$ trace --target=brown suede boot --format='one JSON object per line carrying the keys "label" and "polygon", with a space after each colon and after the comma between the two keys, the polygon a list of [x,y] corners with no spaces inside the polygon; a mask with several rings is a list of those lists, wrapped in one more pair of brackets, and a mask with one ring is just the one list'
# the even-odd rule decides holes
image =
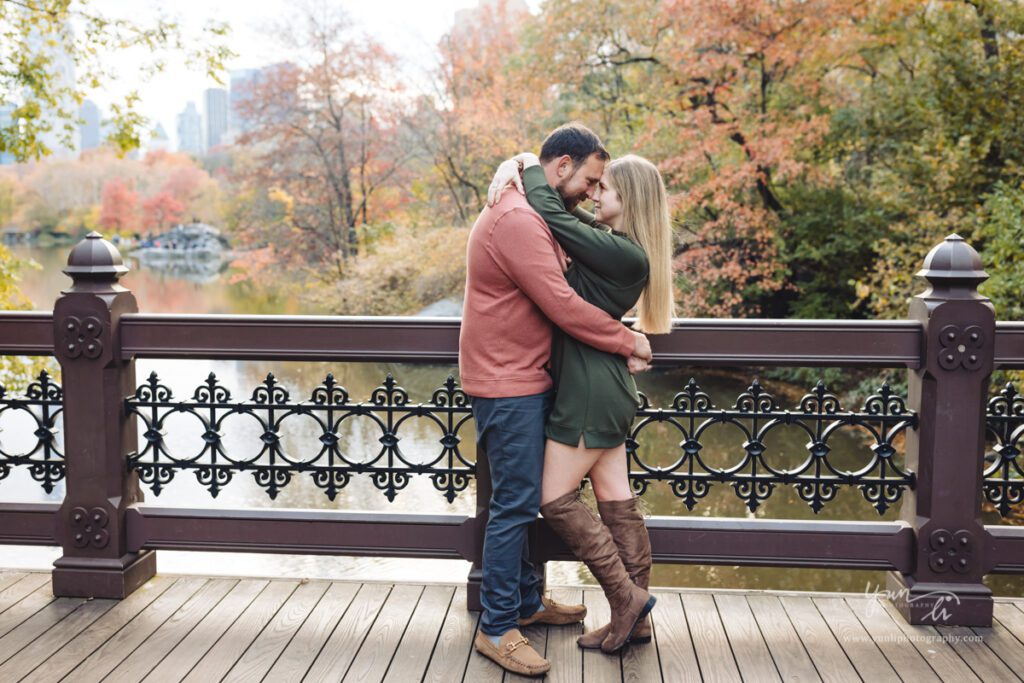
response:
{"label": "brown suede boot", "polygon": [[579,559],[585,563],[601,586],[608,600],[612,617],[608,632],[601,645],[601,649],[607,653],[616,652],[626,643],[636,623],[648,613],[656,601],[646,590],[633,583],[619,556],[619,552],[609,530],[597,515],[581,500],[578,489],[541,506],[541,512],[548,524],[562,539]]}
{"label": "brown suede boot", "polygon": [[[650,541],[643,515],[638,508],[636,497],[627,500],[598,502],[598,508],[601,518],[612,534],[624,565],[634,583],[644,589],[648,589],[652,562]],[[609,624],[578,637],[578,646],[585,649],[598,649],[609,631]],[[636,625],[627,642],[635,644],[648,643],[652,640],[652,631],[649,617],[645,616]]]}

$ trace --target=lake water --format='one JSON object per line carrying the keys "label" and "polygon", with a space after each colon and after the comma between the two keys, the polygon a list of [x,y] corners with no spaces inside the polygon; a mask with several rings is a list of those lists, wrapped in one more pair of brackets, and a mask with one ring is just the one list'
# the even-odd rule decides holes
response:
{"label": "lake water", "polygon": [[[140,381],[154,370],[179,399],[186,397],[213,371],[235,398],[247,397],[270,371],[296,397],[306,397],[330,372],[356,401],[365,400],[390,372],[415,402],[424,401],[457,369],[453,366],[368,363],[293,363],[139,360],[136,374]],[[146,501],[163,506],[227,508],[252,507],[301,508],[473,514],[473,485],[450,505],[425,477],[417,477],[390,503],[366,477],[357,475],[333,502],[306,477],[298,476],[272,501],[248,474],[239,474],[214,500],[189,472],[180,472],[158,497],[145,488]],[[460,581],[467,575],[469,563],[447,560],[417,560],[230,553],[158,552],[160,572],[419,581]],[[140,311],[171,313],[325,313],[304,306],[298,299],[257,293],[244,283],[231,283],[217,274],[157,271],[129,261],[132,270],[121,281],[137,295]],[[728,486],[716,485],[691,513],[665,484],[653,483],[644,498],[651,514],[751,518],[895,520],[899,514],[895,508],[880,516],[856,490],[844,489],[817,515],[788,487],[781,487],[753,514]],[[659,565],[653,571],[653,585],[861,592],[884,584],[884,572],[870,571]],[[692,375],[718,406],[731,406],[737,395],[746,389],[748,378],[699,368],[655,370],[638,378],[638,385],[654,406],[667,405]],[[61,273],[68,249],[20,248],[15,253],[36,260],[43,268],[24,273],[22,289],[39,310],[48,310],[69,279]],[[63,496],[63,485],[47,496],[22,468],[15,468],[11,476],[0,482],[0,499],[7,501],[60,501]],[[735,429],[712,429],[702,440],[702,455],[716,465],[739,461],[743,443]],[[773,432],[767,444],[777,464],[795,465],[806,457],[806,433],[789,428]],[[830,438],[831,459],[843,468],[869,460],[868,443],[856,433],[843,430]],[[194,418],[182,416],[167,420],[167,443],[172,454],[193,454],[200,448],[200,431]],[[57,549],[0,547],[0,566],[48,568],[58,555]],[[655,427],[644,432],[641,446],[646,461],[664,463],[678,448],[679,433]],[[403,452],[436,448],[437,433],[424,423],[401,430]],[[245,449],[258,438],[254,420],[238,420],[226,426],[224,440],[229,449]],[[548,578],[552,584],[592,583],[589,573],[576,563],[549,563]],[[311,421],[284,434],[293,449],[311,448],[320,432]],[[1024,577],[992,577],[989,583],[998,594],[1024,595]],[[348,432],[349,452],[380,449],[372,430]],[[17,445],[27,425],[10,418],[0,422],[6,446]],[[795,406],[800,395],[793,388],[766,383],[785,408]],[[462,444],[472,455],[472,432],[462,432]],[[998,523],[998,517],[988,517],[987,523]]]}

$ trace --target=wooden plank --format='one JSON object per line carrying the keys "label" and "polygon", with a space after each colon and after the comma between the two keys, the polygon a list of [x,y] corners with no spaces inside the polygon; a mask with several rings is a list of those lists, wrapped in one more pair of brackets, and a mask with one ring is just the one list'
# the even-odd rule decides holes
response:
{"label": "wooden plank", "polygon": [[1024,642],[1024,613],[1015,604],[994,602],[994,616],[1010,633],[1020,641]]}
{"label": "wooden plank", "polygon": [[13,571],[0,571],[0,594],[10,586],[26,577],[28,573]]}
{"label": "wooden plank", "polygon": [[12,605],[0,615],[0,636],[5,636],[55,600],[48,581],[38,586],[33,591]]}
{"label": "wooden plank", "polygon": [[4,620],[7,618],[6,612],[28,596],[34,594],[42,587],[49,584],[49,577],[44,574],[30,573],[22,575],[21,579],[11,584],[0,592],[0,624],[11,623]]}
{"label": "wooden plank", "polygon": [[780,681],[778,670],[745,596],[741,594],[715,594],[714,599],[742,677],[746,681]]}
{"label": "wooden plank", "polygon": [[101,680],[180,609],[185,602],[196,595],[208,582],[204,577],[181,578],[163,594],[126,625],[106,640],[74,668],[66,678],[77,683],[87,683]]}
{"label": "wooden plank", "polygon": [[751,594],[746,597],[747,604],[754,617],[781,678],[785,680],[818,681],[822,680],[803,643],[793,626],[785,609],[777,596]]}
{"label": "wooden plank", "polygon": [[936,673],[942,680],[971,681],[978,680],[970,668],[951,646],[933,626],[916,626],[907,624],[889,600],[882,599],[878,601],[900,630],[909,637],[911,642],[925,658]]}
{"label": "wooden plank", "polygon": [[[650,643],[627,644],[622,652],[622,675],[624,683],[644,683],[651,681],[661,680],[662,674],[659,660],[658,637],[652,621],[652,639]],[[661,604],[663,596],[657,595],[657,602],[653,611],[656,611]]]}
{"label": "wooden plank", "polygon": [[[583,651],[583,679],[589,683],[620,683],[622,679],[621,654],[608,655],[600,650],[588,649]],[[583,600],[589,610],[584,621],[584,631],[589,632],[598,629],[610,621],[610,610],[609,605],[602,591],[598,589],[589,588],[584,590]]]}
{"label": "wooden plank", "polygon": [[[86,598],[73,598],[61,597],[53,600],[44,606],[21,624],[10,631],[0,639],[0,662],[4,662],[19,652],[86,603]],[[110,600],[97,601],[98,607],[88,613],[92,615],[90,621],[99,616],[113,605],[114,601]],[[82,621],[78,619],[75,623]]]}
{"label": "wooden plank", "polygon": [[[880,651],[872,644],[853,614],[840,603],[845,611],[845,624],[835,625],[840,634],[834,635],[828,624],[809,597],[782,596],[780,602],[787,615],[796,635],[803,644],[821,679],[827,683],[844,683],[860,681],[865,672],[858,673],[836,638],[864,638],[867,642],[855,644],[870,647],[871,675],[865,676],[864,680],[879,681],[899,681],[898,677],[882,656]],[[859,633],[851,629],[851,621],[859,629]],[[881,667],[876,663],[881,659]]]}
{"label": "wooden plank", "polygon": [[301,681],[351,603],[361,584],[352,582],[336,582],[331,584],[321,600],[317,604],[266,676],[267,681],[282,682]]}
{"label": "wooden plank", "polygon": [[0,681],[17,681],[33,670],[44,660],[98,619],[118,603],[114,600],[93,600],[62,598],[51,603],[26,622],[0,640],[0,660],[6,660],[0,668]]}
{"label": "wooden plank", "polygon": [[413,585],[396,585],[391,591],[351,665],[342,680],[347,681],[380,681],[384,676],[406,628],[424,587]]}
{"label": "wooden plank", "polygon": [[117,665],[103,681],[111,683],[137,683],[153,669],[234,587],[238,581],[233,579],[211,579],[203,587],[142,643],[132,651],[130,655]]}
{"label": "wooden plank", "polygon": [[682,603],[702,676],[707,680],[722,681],[741,681],[739,670],[712,594],[680,594]]}
{"label": "wooden plank", "polygon": [[[561,682],[566,681],[583,681],[583,653],[575,641],[583,632],[583,623],[569,625],[556,627],[549,627],[547,636],[545,657],[551,662],[552,667],[548,675],[548,680]],[[551,598],[562,604],[581,604],[584,598],[582,588],[556,588],[551,591]]]}
{"label": "wooden plank", "polygon": [[940,681],[935,672],[918,650],[910,645],[910,640],[882,607],[880,599],[850,598],[833,598],[844,601],[848,609],[853,612],[874,643],[882,652],[901,680],[924,681]]}
{"label": "wooden plank", "polygon": [[469,658],[473,656],[473,643],[479,619],[479,612],[469,611],[466,607],[466,589],[463,584],[456,588],[449,608],[441,628],[423,679],[423,683],[449,683],[463,678]]}
{"label": "wooden plank", "polygon": [[399,683],[423,679],[449,609],[457,609],[465,611],[465,603],[454,605],[452,601],[455,590],[453,586],[427,586],[424,590],[385,677],[384,682]]}
{"label": "wooden plank", "polygon": [[[997,680],[1002,681],[1021,680],[1019,676],[1012,671],[984,641],[984,637],[967,627],[954,627],[940,626],[936,628],[945,643],[951,646],[976,676],[985,681]],[[992,628],[983,630],[991,632]]]}
{"label": "wooden plank", "polygon": [[214,648],[210,649],[188,675],[185,679],[186,683],[204,683],[221,680],[234,665],[299,585],[299,581],[272,581],[268,587],[260,593],[220,639]]}
{"label": "wooden plank", "polygon": [[390,584],[363,584],[354,598],[347,611],[314,661],[304,680],[308,682],[319,681],[335,682],[341,679],[350,666],[366,636],[377,617],[392,588]]}
{"label": "wooden plank", "polygon": [[666,682],[701,681],[701,672],[683,605],[679,593],[657,591],[658,601],[652,613],[653,624],[656,638],[655,642],[661,667],[660,676]]}
{"label": "wooden plank", "polygon": [[975,633],[983,638],[984,643],[1012,670],[1016,672],[1024,671],[1024,643],[1016,637],[998,620],[999,604],[995,603],[995,611],[997,618],[993,620],[993,626],[989,628],[973,628]]}
{"label": "wooden plank", "polygon": [[242,580],[237,583],[226,596],[210,609],[197,625],[182,639],[144,679],[148,683],[176,682],[182,679],[207,653],[253,600],[269,583],[265,580]]}
{"label": "wooden plank", "polygon": [[[40,683],[59,680],[171,587],[176,582],[168,577],[157,576],[125,598],[65,644],[59,645],[48,640],[50,633],[20,653],[4,665],[15,668],[17,660],[23,659],[32,666],[21,674],[26,682]],[[11,680],[18,680],[15,674]]]}
{"label": "wooden plank", "polygon": [[301,584],[293,593],[231,669],[223,680],[248,682],[261,680],[273,665],[279,655],[283,651],[330,586],[330,582],[316,581]]}

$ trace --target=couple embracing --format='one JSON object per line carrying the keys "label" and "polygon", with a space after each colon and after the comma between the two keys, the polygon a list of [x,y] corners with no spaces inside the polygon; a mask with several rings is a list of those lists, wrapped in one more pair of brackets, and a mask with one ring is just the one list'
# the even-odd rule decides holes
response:
{"label": "couple embracing", "polygon": [[[550,133],[538,156],[523,153],[499,165],[486,206],[472,229],[468,244],[466,297],[460,339],[460,371],[463,388],[472,398],[478,446],[487,452],[493,485],[482,560],[481,600],[483,612],[474,648],[510,672],[542,676],[551,666],[522,635],[518,627],[536,623],[561,625],[582,622],[586,606],[559,604],[542,595],[528,555],[527,529],[539,513],[594,575],[609,601],[612,622],[579,638],[579,646],[615,653],[628,643],[650,642],[651,630],[648,615],[656,600],[647,591],[651,566],[651,550],[644,519],[629,484],[625,441],[639,403],[632,374],[645,370],[652,354],[646,334],[669,332],[673,310],[671,274],[671,230],[665,188],[657,169],[644,158],[628,156],[612,161],[596,134],[580,124],[567,124]],[[598,515],[580,499],[580,483],[588,475],[598,502]],[[622,325],[621,318],[636,307],[638,332]],[[594,201],[593,215],[578,205],[588,198]]]}

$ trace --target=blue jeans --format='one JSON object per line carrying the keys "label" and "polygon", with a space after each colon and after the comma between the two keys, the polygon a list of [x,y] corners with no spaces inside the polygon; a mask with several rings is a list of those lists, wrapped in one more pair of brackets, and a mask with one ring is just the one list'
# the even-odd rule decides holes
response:
{"label": "blue jeans", "polygon": [[490,468],[492,491],[486,528],[482,563],[481,602],[483,609],[480,628],[486,635],[499,636],[517,626],[517,619],[534,614],[541,606],[540,583],[528,558],[527,527],[537,519],[539,512],[545,438],[544,427],[554,396],[551,391],[535,395],[494,399],[474,398],[472,403],[477,432],[478,448],[485,449]]}

